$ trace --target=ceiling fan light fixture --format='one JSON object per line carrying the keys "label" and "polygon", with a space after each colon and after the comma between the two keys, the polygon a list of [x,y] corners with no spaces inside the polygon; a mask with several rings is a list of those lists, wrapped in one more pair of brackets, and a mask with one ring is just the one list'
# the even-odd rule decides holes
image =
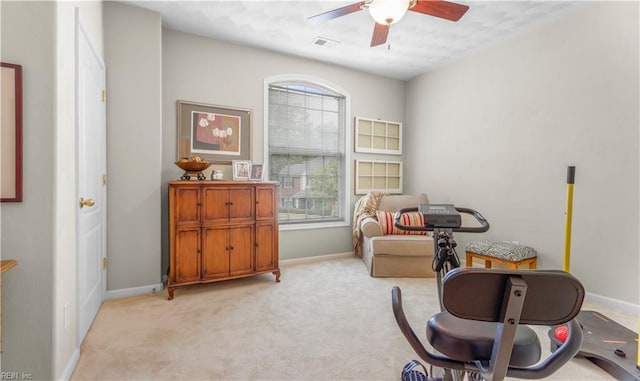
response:
{"label": "ceiling fan light fixture", "polygon": [[371,16],[375,21],[376,23],[384,25],[390,25],[399,21],[406,13],[412,0],[372,0],[368,7]]}

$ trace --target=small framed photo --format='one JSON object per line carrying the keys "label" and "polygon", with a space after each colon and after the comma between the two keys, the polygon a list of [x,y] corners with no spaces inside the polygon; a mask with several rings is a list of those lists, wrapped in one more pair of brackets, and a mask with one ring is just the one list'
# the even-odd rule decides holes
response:
{"label": "small framed photo", "polygon": [[263,170],[263,165],[261,164],[252,164],[251,169],[250,180],[257,181],[262,181],[263,177],[263,173],[262,168]]}
{"label": "small framed photo", "polygon": [[252,165],[251,166],[251,161],[247,160],[232,160],[233,172],[233,181],[245,180],[249,180],[249,177]]}

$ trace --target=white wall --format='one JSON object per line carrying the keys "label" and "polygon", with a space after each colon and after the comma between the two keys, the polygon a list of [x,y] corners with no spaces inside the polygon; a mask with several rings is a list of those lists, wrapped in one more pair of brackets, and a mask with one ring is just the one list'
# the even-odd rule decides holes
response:
{"label": "white wall", "polygon": [[2,275],[2,315],[3,336],[2,371],[21,371],[32,374],[34,378],[50,378],[52,369],[53,307],[53,251],[52,240],[53,200],[52,196],[54,147],[51,143],[54,139],[55,114],[54,107],[54,69],[55,3],[45,3],[1,2],[1,37],[2,61],[22,65],[23,79],[23,203],[0,203],[2,215],[1,237],[1,255],[3,259],[17,259],[18,267]]}
{"label": "white wall", "polygon": [[107,288],[110,292],[116,290],[136,289],[135,293],[145,289],[160,288],[161,278],[161,221],[162,157],[162,97],[161,19],[158,13],[114,2],[106,2],[104,8],[105,58],[107,71],[107,140],[108,202],[107,226],[108,274]]}
{"label": "white wall", "polygon": [[[163,181],[177,180],[182,173],[174,164],[176,157],[176,100],[182,100],[253,109],[252,145],[252,160],[257,163],[263,163],[264,81],[266,77],[284,74],[297,74],[316,77],[342,87],[351,94],[351,117],[359,116],[404,122],[405,82],[389,79],[314,61],[226,43],[216,40],[165,29],[162,36],[163,46]],[[352,251],[351,228],[345,227],[295,231],[286,231],[280,233],[280,258],[284,259]],[[167,188],[163,185],[163,232],[167,232]],[[163,271],[168,266],[168,239],[166,235],[163,244]],[[349,127],[353,128],[353,120],[349,120]],[[227,168],[225,175],[230,177],[230,172]]]}
{"label": "white wall", "polygon": [[408,191],[427,191],[432,202],[452,203],[481,210],[493,226],[485,235],[459,234],[460,252],[467,241],[483,238],[518,241],[537,248],[540,268],[562,268],[563,262],[567,166],[576,165],[571,271],[582,281],[589,292],[637,305],[639,301],[638,195],[639,191],[639,31],[637,2],[601,3],[583,5],[559,20],[409,81],[407,91],[407,162],[405,168]]}
{"label": "white wall", "polygon": [[[18,267],[3,275],[3,338],[2,371],[30,374],[34,379],[61,378],[73,365],[73,358],[78,349],[76,311],[75,181],[75,16],[77,7],[94,42],[96,49],[102,50],[101,2],[64,3],[42,2],[1,2],[1,61],[23,65],[23,181],[24,197],[22,203],[0,203],[2,221],[1,232],[1,255],[3,259],[17,259]],[[62,308],[65,303],[69,303],[70,326],[64,329]]]}

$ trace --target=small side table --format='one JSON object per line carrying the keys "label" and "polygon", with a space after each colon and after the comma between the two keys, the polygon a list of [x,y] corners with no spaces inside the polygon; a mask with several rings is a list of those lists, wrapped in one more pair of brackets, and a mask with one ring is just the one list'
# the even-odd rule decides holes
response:
{"label": "small side table", "polygon": [[1,274],[11,269],[17,265],[17,261],[15,260],[1,260],[0,263],[0,353],[2,350],[1,329],[2,325],[1,324],[1,319],[2,315],[1,310],[1,294],[2,296],[1,289],[2,283],[1,278],[2,280],[2,276]]}
{"label": "small side table", "polygon": [[473,258],[484,260],[485,268],[492,269],[492,263],[498,263],[504,265],[510,269],[517,269],[522,265],[528,265],[528,269],[536,269],[537,263],[537,251],[531,247],[503,241],[498,241],[482,240],[484,241],[470,242],[466,247],[466,267],[473,267]]}

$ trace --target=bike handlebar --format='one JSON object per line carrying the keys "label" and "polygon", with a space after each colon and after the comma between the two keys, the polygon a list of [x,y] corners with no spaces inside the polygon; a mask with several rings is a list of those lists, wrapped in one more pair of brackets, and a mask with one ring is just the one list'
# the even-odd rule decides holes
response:
{"label": "bike handlebar", "polygon": [[[455,207],[456,211],[463,213],[472,215],[480,224],[482,226],[474,227],[468,227],[448,228],[455,232],[481,233],[488,231],[490,226],[487,220],[478,212],[472,209],[460,207]],[[394,215],[394,226],[402,230],[415,231],[433,231],[439,227],[427,226],[410,226],[404,225],[399,222],[401,215],[405,213],[418,211],[417,207],[413,208],[404,208],[397,211]]]}

